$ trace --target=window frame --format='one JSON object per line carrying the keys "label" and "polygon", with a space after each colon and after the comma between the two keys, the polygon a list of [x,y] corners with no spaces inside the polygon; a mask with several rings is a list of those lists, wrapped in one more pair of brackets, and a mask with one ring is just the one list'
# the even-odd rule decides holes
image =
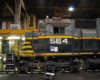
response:
{"label": "window frame", "polygon": [[[57,28],[59,28],[59,30],[58,34],[65,34],[65,27],[56,27]],[[61,28],[64,28],[64,33],[61,33]],[[56,34],[55,31],[55,27],[54,28],[54,34]]]}

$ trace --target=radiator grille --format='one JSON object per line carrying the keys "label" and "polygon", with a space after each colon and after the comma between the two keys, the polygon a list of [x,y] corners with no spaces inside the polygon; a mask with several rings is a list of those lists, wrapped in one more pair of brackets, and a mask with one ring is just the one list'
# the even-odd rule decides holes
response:
{"label": "radiator grille", "polygon": [[75,20],[75,28],[87,28],[91,29],[96,28],[96,20]]}

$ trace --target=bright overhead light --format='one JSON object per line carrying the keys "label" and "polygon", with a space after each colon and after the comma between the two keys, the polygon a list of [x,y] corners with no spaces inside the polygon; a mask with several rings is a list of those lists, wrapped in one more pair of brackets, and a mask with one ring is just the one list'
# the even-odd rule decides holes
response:
{"label": "bright overhead light", "polygon": [[20,37],[16,36],[12,36],[8,37],[8,39],[20,39]]}
{"label": "bright overhead light", "polygon": [[3,43],[1,42],[0,42],[1,45]]}
{"label": "bright overhead light", "polygon": [[69,7],[69,10],[67,11],[73,11],[75,9],[73,7]]}
{"label": "bright overhead light", "polygon": [[0,37],[1,40],[3,38],[1,37]]}

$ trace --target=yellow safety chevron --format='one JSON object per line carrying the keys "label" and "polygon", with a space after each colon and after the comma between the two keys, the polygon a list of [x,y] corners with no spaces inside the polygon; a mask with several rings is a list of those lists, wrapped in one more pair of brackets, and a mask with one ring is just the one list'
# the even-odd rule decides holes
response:
{"label": "yellow safety chevron", "polygon": [[30,42],[23,42],[23,44],[30,44]]}
{"label": "yellow safety chevron", "polygon": [[22,53],[34,53],[34,51],[32,50],[25,50],[27,51],[22,51]]}
{"label": "yellow safety chevron", "polygon": [[27,48],[32,48],[32,46],[23,46],[22,49]]}

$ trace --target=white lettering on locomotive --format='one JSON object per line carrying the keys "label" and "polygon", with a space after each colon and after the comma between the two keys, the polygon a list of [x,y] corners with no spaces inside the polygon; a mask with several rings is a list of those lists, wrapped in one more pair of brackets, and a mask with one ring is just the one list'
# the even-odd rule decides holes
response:
{"label": "white lettering on locomotive", "polygon": [[65,38],[63,41],[61,38],[50,38],[50,44],[60,44],[64,43],[67,44],[68,42],[69,41]]}

